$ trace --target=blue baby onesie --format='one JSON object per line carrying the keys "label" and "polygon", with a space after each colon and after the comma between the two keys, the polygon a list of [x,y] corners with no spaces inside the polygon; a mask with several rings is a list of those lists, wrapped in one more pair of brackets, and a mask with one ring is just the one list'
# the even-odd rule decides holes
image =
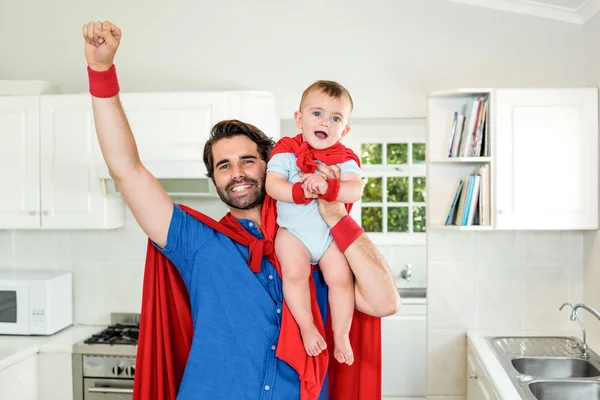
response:
{"label": "blue baby onesie", "polygon": [[[320,259],[331,244],[333,239],[330,234],[330,229],[319,213],[316,199],[306,204],[299,204],[277,201],[277,222],[280,227],[284,227],[302,241],[308,249],[311,255],[311,264],[317,264]],[[291,183],[301,182],[299,175],[301,171],[296,164],[296,156],[292,153],[279,153],[272,156],[267,166],[267,172],[276,172],[286,176]],[[361,171],[357,163],[354,160],[336,164],[340,169],[341,173],[354,173],[360,176]]]}

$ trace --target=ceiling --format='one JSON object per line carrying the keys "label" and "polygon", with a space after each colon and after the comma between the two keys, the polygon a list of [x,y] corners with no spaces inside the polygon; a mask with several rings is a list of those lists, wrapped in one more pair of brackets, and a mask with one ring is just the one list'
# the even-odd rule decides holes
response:
{"label": "ceiling", "polygon": [[546,5],[562,7],[570,9],[575,10],[582,6],[587,0],[544,0],[530,1],[526,1],[520,0],[523,2],[540,3],[538,4]]}
{"label": "ceiling", "polygon": [[576,24],[583,25],[597,14],[600,10],[600,0],[447,0],[450,1],[468,4],[476,6],[512,12],[558,20]]}

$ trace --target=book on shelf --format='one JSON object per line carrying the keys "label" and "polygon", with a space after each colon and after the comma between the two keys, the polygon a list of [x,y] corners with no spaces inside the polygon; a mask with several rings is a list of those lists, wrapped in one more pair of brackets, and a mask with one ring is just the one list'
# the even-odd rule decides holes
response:
{"label": "book on shelf", "polygon": [[490,225],[491,222],[490,217],[490,166],[486,164],[479,167],[472,174],[461,177],[455,185],[452,198],[444,225],[470,226],[473,225]]}
{"label": "book on shelf", "polygon": [[489,97],[472,97],[470,108],[466,110],[455,111],[449,114],[446,126],[445,135],[445,140],[448,157],[489,157],[489,131],[488,126],[489,116]]}

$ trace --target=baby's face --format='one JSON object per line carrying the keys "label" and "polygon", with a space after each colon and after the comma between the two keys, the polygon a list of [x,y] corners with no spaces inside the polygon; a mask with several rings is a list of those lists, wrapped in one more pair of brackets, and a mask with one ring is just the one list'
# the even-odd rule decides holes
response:
{"label": "baby's face", "polygon": [[327,95],[320,91],[314,91],[309,93],[301,107],[301,111],[294,114],[297,126],[302,132],[303,138],[313,149],[325,149],[330,147],[339,141],[341,137],[345,136],[351,128],[347,124],[349,120],[351,112],[351,105],[349,99],[345,96],[336,99]]}

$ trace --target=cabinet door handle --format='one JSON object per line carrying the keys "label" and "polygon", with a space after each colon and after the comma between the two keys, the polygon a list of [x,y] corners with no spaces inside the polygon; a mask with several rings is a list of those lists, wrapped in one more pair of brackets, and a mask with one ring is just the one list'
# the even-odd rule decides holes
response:
{"label": "cabinet door handle", "polygon": [[474,372],[470,372],[469,374],[469,378],[472,379],[478,379],[478,377]]}
{"label": "cabinet door handle", "polygon": [[32,216],[36,215],[36,211],[31,210],[33,211],[29,211],[29,215]]}
{"label": "cabinet door handle", "polygon": [[49,211],[43,211],[43,215],[45,216],[49,215]]}
{"label": "cabinet door handle", "polygon": [[503,213],[504,215],[504,210],[498,210],[498,214],[502,215]]}
{"label": "cabinet door handle", "polygon": [[133,394],[133,389],[125,388],[100,387],[90,387],[92,388],[88,388],[88,392],[93,393],[114,394]]}

